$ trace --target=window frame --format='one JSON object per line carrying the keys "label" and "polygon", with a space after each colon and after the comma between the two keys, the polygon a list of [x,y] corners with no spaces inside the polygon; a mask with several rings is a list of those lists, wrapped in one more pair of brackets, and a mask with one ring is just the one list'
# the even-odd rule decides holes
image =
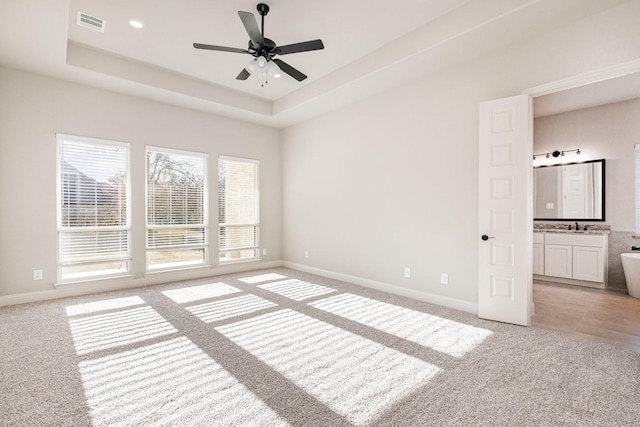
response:
{"label": "window frame", "polygon": [[[57,282],[64,283],[97,280],[131,275],[132,249],[132,238],[131,171],[131,143],[83,136],[56,133],[56,246]],[[63,181],[63,151],[62,146],[65,141],[100,147],[117,147],[125,150],[126,155],[125,208],[125,225],[109,226],[66,226],[62,225]],[[62,244],[61,237],[63,233],[71,233],[92,232],[95,231],[126,231],[126,257],[115,258],[96,257],[92,260],[83,262],[61,262],[61,254]],[[112,262],[123,262],[125,267],[116,272],[109,270],[90,270],[97,274],[81,274],[75,273],[63,274],[64,267],[88,265]],[[102,275],[99,271],[106,271]]]}
{"label": "window frame", "polygon": [[[175,271],[206,267],[210,265],[209,234],[209,192],[208,165],[209,157],[208,153],[175,149],[163,147],[147,145],[144,152],[145,166],[144,180],[145,196],[145,209],[144,213],[145,223],[145,272],[152,273],[167,271]],[[172,155],[201,158],[203,163],[203,177],[202,224],[175,224],[149,225],[149,205],[148,166],[147,157],[149,152],[154,152]],[[168,245],[160,247],[149,247],[149,230],[158,230],[189,229],[192,228],[203,228],[204,239],[202,244],[182,245]],[[202,262],[192,263],[187,262],[182,264],[176,263],[169,265],[154,267],[150,267],[149,260],[149,253],[153,251],[168,250],[174,249],[178,251],[182,250],[203,249],[203,255]]]}
{"label": "window frame", "polygon": [[[218,264],[223,265],[260,261],[261,257],[260,226],[260,160],[230,156],[220,155],[218,158],[218,213],[220,208],[220,189],[219,185],[220,167],[220,161],[226,161],[241,162],[253,164],[255,169],[255,185],[254,189],[255,199],[255,204],[254,208],[255,216],[255,222],[251,223],[224,223],[220,222],[220,217],[218,217]],[[240,227],[247,227],[249,226],[255,227],[255,244],[252,246],[246,246],[223,249],[220,237],[223,228]],[[254,250],[254,256],[250,258],[243,258],[223,260],[221,256],[223,252],[243,251],[244,250]]]}

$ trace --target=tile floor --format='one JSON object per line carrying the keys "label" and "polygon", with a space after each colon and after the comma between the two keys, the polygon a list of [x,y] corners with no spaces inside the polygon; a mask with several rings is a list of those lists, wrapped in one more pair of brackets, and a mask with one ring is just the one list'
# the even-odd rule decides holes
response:
{"label": "tile floor", "polygon": [[609,343],[619,345],[625,348],[640,352],[640,300],[618,291],[594,289],[546,282],[534,281],[533,294],[535,309],[535,314],[532,318],[532,326],[561,332]]}

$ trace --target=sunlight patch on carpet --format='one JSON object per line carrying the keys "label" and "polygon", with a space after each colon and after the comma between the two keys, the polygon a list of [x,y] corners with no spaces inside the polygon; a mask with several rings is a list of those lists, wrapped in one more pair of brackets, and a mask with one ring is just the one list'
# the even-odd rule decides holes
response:
{"label": "sunlight patch on carpet", "polygon": [[190,312],[196,316],[201,320],[207,323],[223,320],[277,306],[277,304],[254,295],[245,295],[243,296],[187,307],[185,308]]}
{"label": "sunlight patch on carpet", "polygon": [[285,309],[215,328],[229,339],[278,372],[337,413],[345,417],[353,424],[362,425],[371,423],[393,405],[425,384],[440,371],[438,367],[389,348],[337,327],[289,309]]}
{"label": "sunlight patch on carpet", "polygon": [[130,297],[116,298],[105,300],[79,304],[65,307],[67,316],[73,316],[83,314],[94,313],[100,311],[119,309],[133,306],[146,304],[144,300],[137,296]]}
{"label": "sunlight patch on carpet", "polygon": [[471,351],[488,337],[492,335],[491,331],[402,307],[351,294],[343,294],[316,301],[308,305],[393,335],[446,354],[459,358]]}
{"label": "sunlight patch on carpet", "polygon": [[87,401],[94,426],[128,425],[132,426],[149,425],[157,426],[232,425],[268,425],[272,426],[287,425],[277,414],[227,371],[186,337],[178,338],[95,359],[80,362],[79,366]]}
{"label": "sunlight patch on carpet", "polygon": [[327,287],[295,279],[290,279],[282,281],[258,286],[258,287],[280,295],[297,301],[301,301],[318,296],[324,295],[329,293],[336,292],[335,290]]}
{"label": "sunlight patch on carpet", "polygon": [[209,298],[213,298],[230,294],[241,292],[241,290],[224,283],[218,282],[219,283],[214,283],[196,286],[193,286],[177,289],[162,291],[163,294],[171,299],[178,304],[191,302]]}
{"label": "sunlight patch on carpet", "polygon": [[177,330],[153,309],[147,306],[122,310],[112,313],[69,319],[70,328],[75,347],[78,355],[84,355],[95,351],[108,349],[139,342],[177,332]]}
{"label": "sunlight patch on carpet", "polygon": [[269,273],[265,274],[257,275],[238,279],[238,280],[247,284],[252,284],[261,283],[267,281],[283,279],[287,278],[287,276],[275,273]]}

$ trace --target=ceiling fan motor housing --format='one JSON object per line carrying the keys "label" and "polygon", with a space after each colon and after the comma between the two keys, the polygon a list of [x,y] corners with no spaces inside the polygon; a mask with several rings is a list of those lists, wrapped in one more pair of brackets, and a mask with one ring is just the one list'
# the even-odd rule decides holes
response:
{"label": "ceiling fan motor housing", "polygon": [[259,13],[261,16],[265,16],[267,15],[269,11],[269,7],[268,5],[263,3],[259,3],[257,6],[257,9]]}

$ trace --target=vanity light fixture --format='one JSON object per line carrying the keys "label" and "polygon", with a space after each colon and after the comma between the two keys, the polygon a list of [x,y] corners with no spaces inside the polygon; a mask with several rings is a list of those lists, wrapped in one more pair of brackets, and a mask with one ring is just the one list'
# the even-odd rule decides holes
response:
{"label": "vanity light fixture", "polygon": [[551,155],[555,158],[563,156],[567,153],[574,152],[578,155],[582,154],[581,153],[580,149],[573,149],[571,150],[564,150],[560,151],[556,150],[552,152],[542,153],[533,155],[533,160],[536,160],[536,157],[543,156],[548,159]]}

